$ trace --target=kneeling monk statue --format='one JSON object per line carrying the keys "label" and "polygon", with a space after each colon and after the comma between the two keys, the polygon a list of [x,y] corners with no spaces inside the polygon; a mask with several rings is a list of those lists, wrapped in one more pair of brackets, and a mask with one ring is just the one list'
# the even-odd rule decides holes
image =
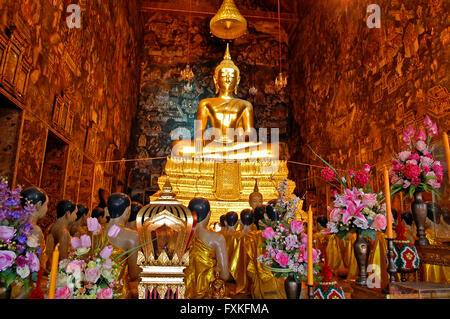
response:
{"label": "kneeling monk statue", "polygon": [[192,244],[190,248],[190,260],[189,265],[185,272],[186,276],[186,288],[185,299],[208,299],[210,283],[215,280],[215,271],[219,271],[219,278],[225,281],[229,278],[229,270],[227,249],[225,239],[223,235],[206,229],[211,216],[210,206],[208,200],[201,198],[195,198],[190,201],[188,207],[197,217],[197,223]]}

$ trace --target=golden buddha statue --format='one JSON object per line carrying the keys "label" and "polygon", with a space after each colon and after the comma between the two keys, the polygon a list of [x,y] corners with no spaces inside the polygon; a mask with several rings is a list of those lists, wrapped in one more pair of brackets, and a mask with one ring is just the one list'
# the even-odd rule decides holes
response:
{"label": "golden buddha statue", "polygon": [[[248,101],[237,98],[233,96],[237,91],[240,80],[240,73],[239,69],[232,60],[229,51],[229,45],[227,44],[226,52],[222,61],[215,69],[213,78],[216,90],[217,97],[202,99],[198,105],[196,119],[201,126],[196,128],[195,138],[195,142],[184,140],[175,141],[172,146],[172,154],[183,156],[192,156],[210,159],[221,159],[274,158],[274,156],[271,151],[271,145],[257,142],[257,135],[254,127],[253,110],[252,104]],[[210,136],[212,140],[206,140],[208,122],[210,125]]]}
{"label": "golden buddha statue", "polygon": [[257,180],[255,180],[255,185],[254,190],[249,196],[249,203],[250,207],[254,210],[257,207],[263,206],[263,196],[259,191],[257,183]]}

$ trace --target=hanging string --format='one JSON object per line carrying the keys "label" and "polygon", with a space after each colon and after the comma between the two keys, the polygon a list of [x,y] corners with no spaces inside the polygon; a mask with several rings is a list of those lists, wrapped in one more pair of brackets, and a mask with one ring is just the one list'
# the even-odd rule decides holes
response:
{"label": "hanging string", "polygon": [[188,25],[188,66],[190,63],[190,37],[191,21],[192,2],[192,0],[190,0],[189,12]]}
{"label": "hanging string", "polygon": [[279,61],[280,75],[282,71],[281,60],[282,62],[281,55],[281,30],[280,13],[280,0],[278,0],[278,18],[279,36]]}

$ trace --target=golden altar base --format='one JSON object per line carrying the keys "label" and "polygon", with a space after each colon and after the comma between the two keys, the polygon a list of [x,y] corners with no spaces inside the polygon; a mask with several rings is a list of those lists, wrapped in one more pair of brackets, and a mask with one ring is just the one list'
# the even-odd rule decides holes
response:
{"label": "golden altar base", "polygon": [[[257,159],[248,159],[229,162],[225,160],[221,162],[213,159],[198,159],[190,157],[168,157],[165,169],[166,175],[161,176],[158,180],[158,185],[162,190],[168,176],[177,200],[187,207],[190,200],[195,197],[204,197],[210,202],[211,212],[211,223],[218,222],[221,215],[230,211],[240,212],[244,209],[251,208],[249,204],[249,196],[254,190],[255,180],[257,180],[259,191],[263,196],[265,203],[278,197],[277,189],[282,181],[288,177],[287,161],[272,159],[265,160]],[[288,196],[294,191],[295,185],[294,181],[288,180]],[[153,201],[159,198],[161,190],[149,199]]]}

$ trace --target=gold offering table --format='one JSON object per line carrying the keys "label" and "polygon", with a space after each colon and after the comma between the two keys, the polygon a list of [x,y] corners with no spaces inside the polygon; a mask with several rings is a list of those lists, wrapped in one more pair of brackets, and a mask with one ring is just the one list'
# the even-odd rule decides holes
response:
{"label": "gold offering table", "polygon": [[[177,200],[187,206],[190,200],[195,197],[203,197],[209,200],[211,208],[211,222],[217,222],[222,214],[232,211],[238,212],[249,207],[249,196],[254,190],[256,179],[259,191],[263,196],[265,203],[278,197],[277,189],[282,181],[288,177],[287,161],[272,159],[264,160],[248,159],[230,162],[211,159],[198,159],[191,157],[168,157],[165,169],[166,175],[161,176],[158,180],[158,185],[162,190],[168,176]],[[292,194],[296,184],[288,179],[288,195]],[[151,196],[151,201],[156,200],[160,195],[160,191]]]}

